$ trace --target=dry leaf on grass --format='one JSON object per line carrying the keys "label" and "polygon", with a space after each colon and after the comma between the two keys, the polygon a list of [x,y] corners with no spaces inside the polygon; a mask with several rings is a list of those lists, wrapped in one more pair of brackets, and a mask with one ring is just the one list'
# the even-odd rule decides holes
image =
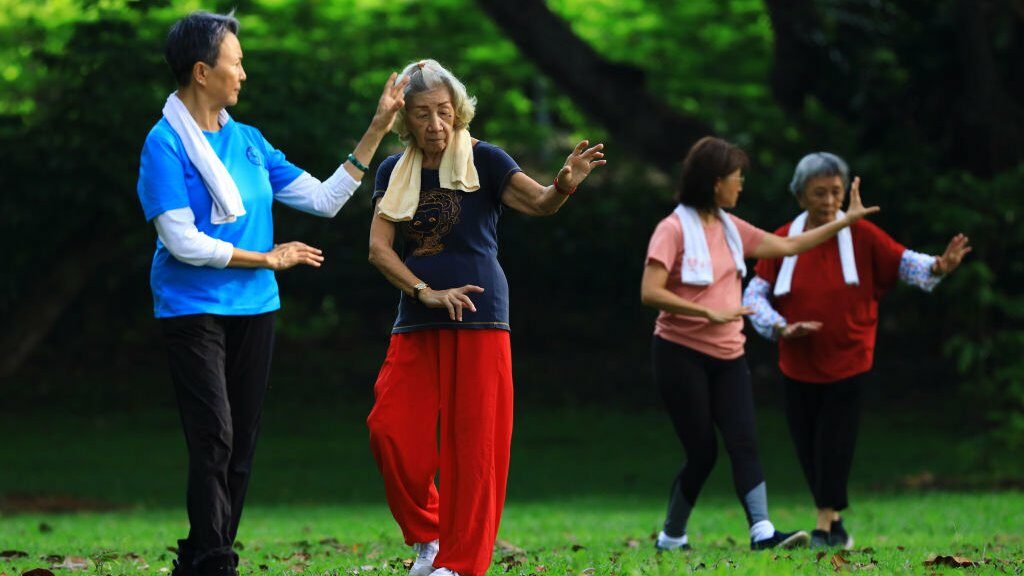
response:
{"label": "dry leaf on grass", "polygon": [[570,549],[573,552],[577,552],[581,550],[585,550],[586,548],[587,547],[577,544],[573,544]]}
{"label": "dry leaf on grass", "polygon": [[840,572],[838,571],[850,570],[849,566],[850,562],[840,553],[837,553],[832,555],[830,562],[833,567],[835,571]]}
{"label": "dry leaf on grass", "polygon": [[959,556],[932,555],[926,560],[925,560],[923,564],[930,567],[935,566],[946,566],[958,568],[975,566],[979,563],[965,557]]}
{"label": "dry leaf on grass", "polygon": [[90,568],[90,561],[86,558],[74,556],[66,556],[60,564],[51,565],[51,568],[57,568],[75,571],[86,570]]}
{"label": "dry leaf on grass", "polygon": [[0,552],[0,558],[18,558],[27,557],[28,553],[23,551],[17,550],[5,550]]}
{"label": "dry leaf on grass", "polygon": [[623,542],[626,547],[635,549],[640,547],[640,541],[635,538],[628,538]]}

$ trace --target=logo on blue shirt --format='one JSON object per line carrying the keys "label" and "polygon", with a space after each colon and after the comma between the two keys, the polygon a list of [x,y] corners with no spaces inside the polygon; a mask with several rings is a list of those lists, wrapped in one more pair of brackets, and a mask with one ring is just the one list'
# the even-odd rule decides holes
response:
{"label": "logo on blue shirt", "polygon": [[261,166],[263,163],[262,157],[255,147],[250,145],[246,150],[246,156],[249,161],[256,166]]}

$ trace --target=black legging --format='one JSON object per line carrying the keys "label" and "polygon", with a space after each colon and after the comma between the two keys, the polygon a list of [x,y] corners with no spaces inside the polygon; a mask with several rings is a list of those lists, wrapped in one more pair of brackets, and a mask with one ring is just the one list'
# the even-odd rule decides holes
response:
{"label": "black legging", "polygon": [[785,377],[785,401],[787,420],[798,458],[815,501],[816,507],[843,510],[848,506],[847,487],[855,447],[860,415],[861,389],[868,376],[866,372],[846,379],[826,384],[801,382]]}
{"label": "black legging", "polygon": [[749,369],[744,357],[728,360],[721,360],[655,336],[652,345],[654,376],[677,434],[686,452],[686,462],[678,474],[672,487],[665,531],[669,536],[679,536],[685,532],[686,521],[704,483],[715,465],[717,453],[716,428],[721,432],[732,464],[733,479],[736,492],[747,513],[749,524],[767,518],[767,507],[763,487],[764,477],[757,450],[754,411]]}

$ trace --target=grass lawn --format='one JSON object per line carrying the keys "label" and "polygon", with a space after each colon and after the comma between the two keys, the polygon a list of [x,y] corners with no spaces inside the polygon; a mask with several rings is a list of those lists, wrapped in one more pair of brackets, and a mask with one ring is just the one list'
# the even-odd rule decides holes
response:
{"label": "grass lawn", "polygon": [[[955,431],[923,430],[920,422],[868,414],[863,427],[846,524],[858,542],[855,550],[839,558],[809,550],[749,553],[743,512],[732,493],[728,461],[723,455],[696,508],[689,529],[693,552],[654,555],[651,539],[662,518],[667,488],[682,456],[665,417],[659,411],[624,412],[596,409],[549,411],[522,409],[518,415],[508,502],[491,574],[683,574],[687,573],[772,574],[834,573],[837,569],[900,573],[1024,574],[1024,495],[1020,492],[955,492],[913,489],[914,478],[975,478],[968,454],[972,446],[958,442]],[[94,574],[154,574],[170,566],[169,546],[188,529],[183,507],[184,451],[176,414],[168,409],[87,417],[57,412],[0,415],[0,508],[1,575],[15,576],[38,566],[69,575],[75,567]],[[270,403],[240,538],[244,574],[334,573],[404,574],[411,556],[385,506],[382,489],[367,446],[363,421],[367,405],[301,411]],[[813,510],[778,413],[764,408],[758,418],[773,521],[783,530],[812,528]],[[53,496],[38,502],[66,501],[83,510],[70,513],[41,513],[32,495]],[[978,564],[968,568],[924,565],[932,555],[962,556]]]}

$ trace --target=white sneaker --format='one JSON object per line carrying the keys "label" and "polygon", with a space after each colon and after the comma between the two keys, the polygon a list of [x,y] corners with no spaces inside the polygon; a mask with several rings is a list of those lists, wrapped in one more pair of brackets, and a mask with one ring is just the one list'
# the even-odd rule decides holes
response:
{"label": "white sneaker", "polygon": [[447,568],[442,567],[435,570],[428,575],[430,576],[459,576],[459,574]]}
{"label": "white sneaker", "polygon": [[427,576],[436,571],[432,563],[438,552],[439,544],[438,539],[430,542],[413,544],[417,556],[409,573],[409,576]]}
{"label": "white sneaker", "polygon": [[672,537],[667,535],[664,531],[660,531],[655,542],[655,549],[665,551],[681,549],[684,550],[689,550],[688,539],[686,534],[680,537]]}

